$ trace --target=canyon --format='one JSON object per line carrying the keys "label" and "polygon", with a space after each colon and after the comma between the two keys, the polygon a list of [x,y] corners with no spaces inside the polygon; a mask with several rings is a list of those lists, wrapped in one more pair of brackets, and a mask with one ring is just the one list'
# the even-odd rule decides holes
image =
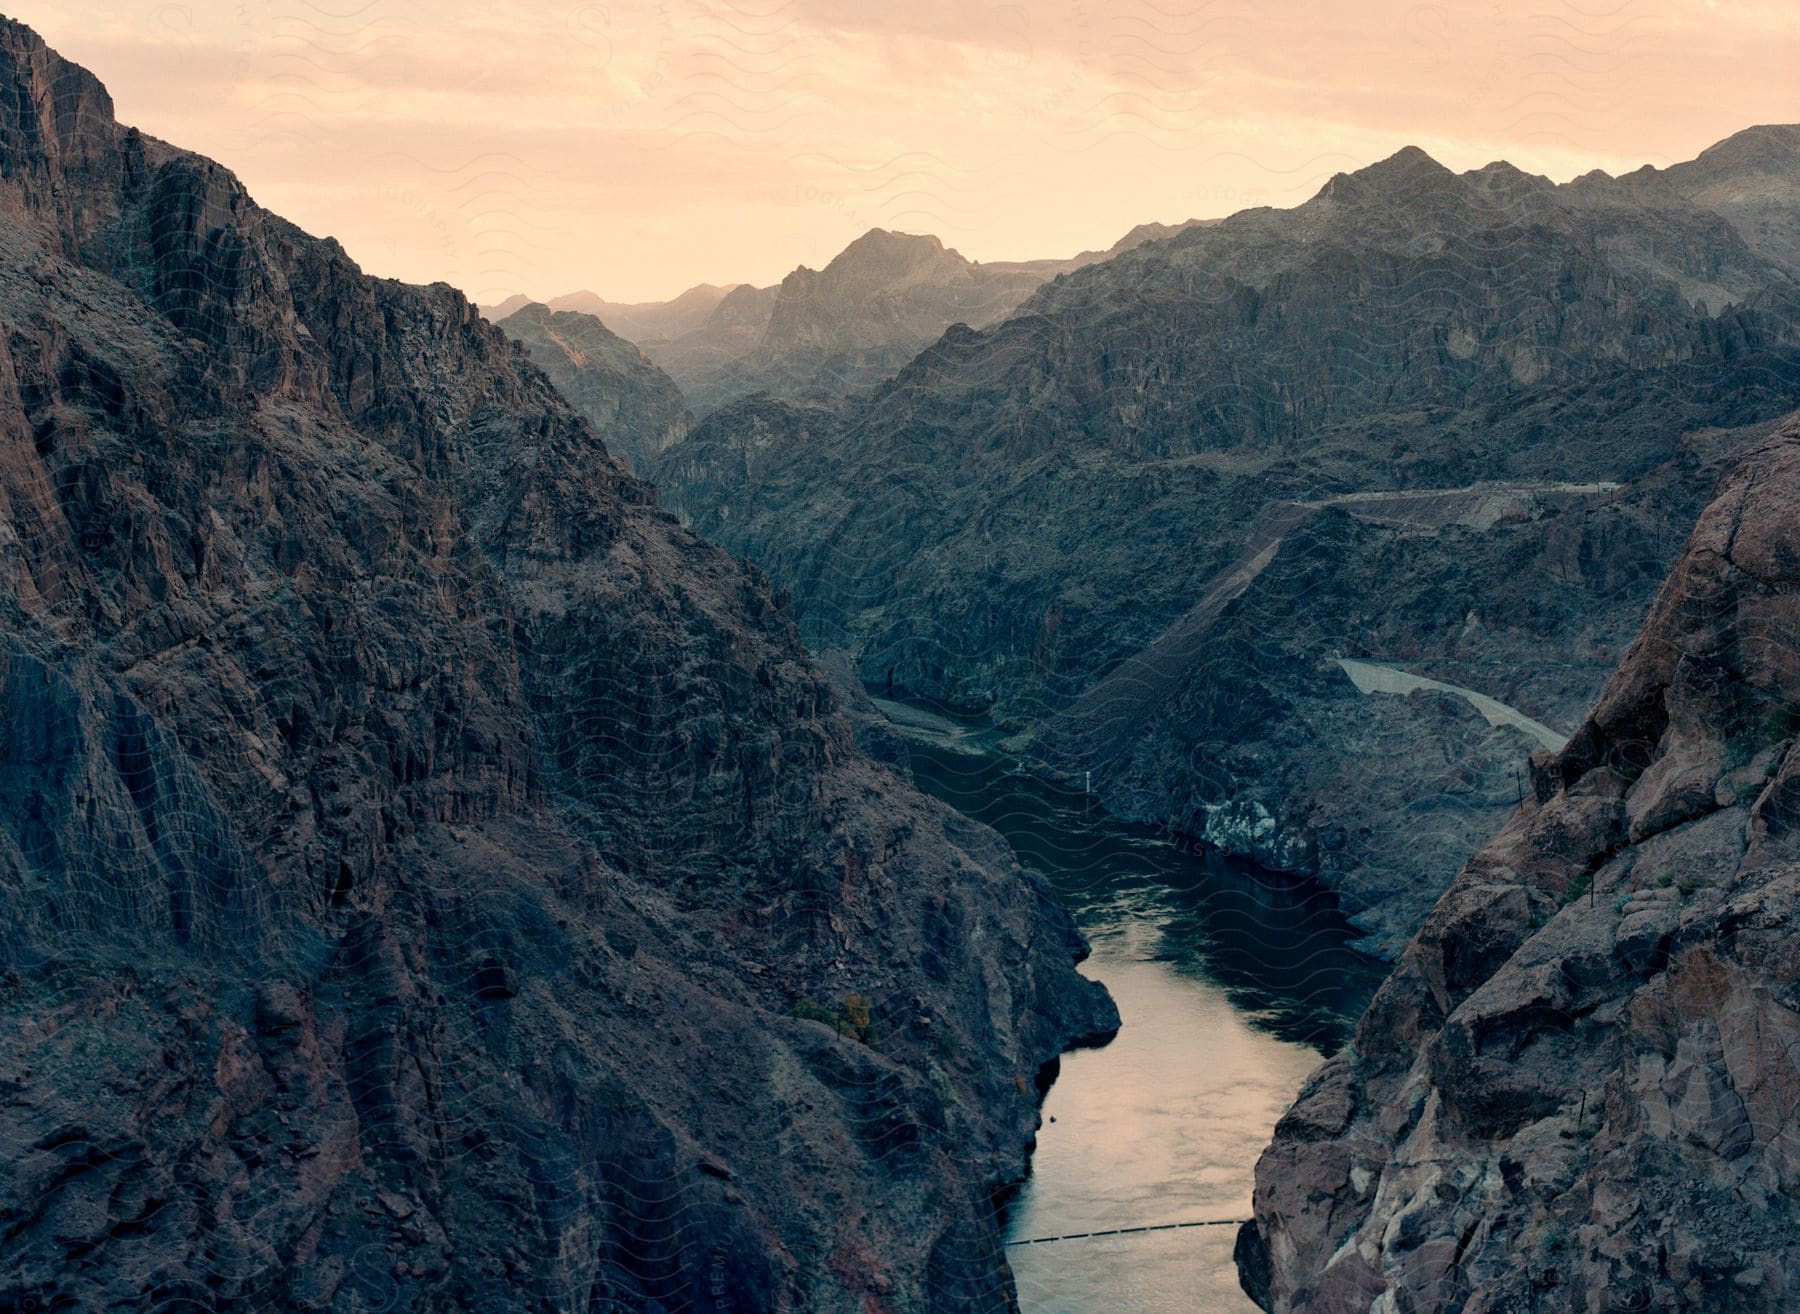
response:
{"label": "canyon", "polygon": [[1117,1026],[1106,993],[1073,970],[1085,947],[1048,887],[998,840],[869,759],[765,575],[682,530],[533,363],[455,291],[368,278],[342,249],[259,208],[228,169],[117,123],[104,86],[13,20],[0,20],[0,1193],[0,1307],[13,1308],[481,1309],[991,1310],[1011,1293],[994,1198],[1025,1174],[1044,1064]]}
{"label": "canyon", "polygon": [[1795,129],[1761,126],[1674,168],[1555,184],[1500,163],[1457,175],[1414,148],[1332,181],[1295,210],[1252,210],[1155,240],[1047,283],[1010,317],[984,330],[955,325],[890,381],[848,401],[754,397],[715,412],[646,468],[666,503],[701,533],[758,563],[791,595],[803,636],[814,649],[847,651],[870,686],[991,713],[1046,774],[1088,781],[1111,810],[1331,884],[1381,953],[1397,953],[1451,877],[1518,802],[1533,734],[1489,720],[1459,696],[1362,694],[1341,661],[1378,662],[1499,701],[1535,724],[1571,728],[1598,694],[1720,473],[1800,399],[1800,292],[1783,218],[1800,171]]}
{"label": "canyon", "polygon": [[[1164,1309],[1235,1282],[1267,1314],[1790,1309],[1800,1300],[1800,757],[1800,126],[1752,126],[1680,164],[1555,183],[1500,162],[1456,173],[1414,146],[1332,179],[1299,206],[1134,229],[1110,249],[1059,260],[975,263],[934,237],[871,229],[820,269],[630,304],[583,292],[476,308],[457,289],[369,277],[343,248],[259,207],[229,168],[120,124],[101,81],[0,17],[0,1308],[995,1314],[1048,1301],[1111,1309],[1137,1280]],[[1160,1268],[1137,1252],[1017,1250],[1156,1231]]]}

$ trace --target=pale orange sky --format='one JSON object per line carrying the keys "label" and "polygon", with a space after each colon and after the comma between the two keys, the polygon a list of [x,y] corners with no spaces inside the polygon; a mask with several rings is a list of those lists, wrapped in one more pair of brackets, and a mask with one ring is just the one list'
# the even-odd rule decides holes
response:
{"label": "pale orange sky", "polygon": [[620,300],[666,297],[697,281],[771,283],[800,262],[817,266],[870,226],[934,233],[975,260],[1059,256],[1110,244],[1137,222],[1223,215],[1254,204],[1297,204],[1329,177],[1416,143],[1457,169],[1502,157],[1555,178],[1682,159],[1750,123],[1800,121],[1800,21],[1791,0],[1471,0],[1320,3],[1292,0],[441,0],[32,0],[6,7],[108,83],[122,120],[228,163],[262,204],[344,244],[369,272],[419,281],[446,279],[486,303],[520,289],[540,297],[586,287]]}

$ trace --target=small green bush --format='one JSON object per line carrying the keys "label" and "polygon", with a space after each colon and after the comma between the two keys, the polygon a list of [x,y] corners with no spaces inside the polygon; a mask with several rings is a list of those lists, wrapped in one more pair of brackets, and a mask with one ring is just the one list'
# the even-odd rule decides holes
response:
{"label": "small green bush", "polygon": [[872,1003],[866,995],[851,995],[844,998],[842,1011],[827,1007],[808,997],[804,997],[789,1010],[795,1018],[825,1023],[841,1035],[858,1041],[872,1048],[878,1048],[878,1035],[872,1020]]}
{"label": "small green bush", "polygon": [[1726,742],[1723,764],[1727,771],[1738,771],[1748,764],[1758,750],[1758,736],[1751,730],[1745,729],[1733,734]]}
{"label": "small green bush", "polygon": [[1736,729],[1726,742],[1725,763],[1728,770],[1737,770],[1746,765],[1763,749],[1793,738],[1800,729],[1800,705],[1773,701],[1757,691],[1740,688],[1735,719]]}
{"label": "small green bush", "polygon": [[1569,1239],[1566,1229],[1559,1223],[1551,1225],[1544,1234],[1541,1241],[1541,1251],[1546,1262],[1553,1262],[1560,1259],[1569,1249]]}

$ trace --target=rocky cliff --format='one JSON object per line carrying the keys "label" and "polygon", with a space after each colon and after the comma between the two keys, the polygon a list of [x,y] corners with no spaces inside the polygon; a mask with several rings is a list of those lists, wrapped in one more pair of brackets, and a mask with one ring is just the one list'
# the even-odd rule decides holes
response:
{"label": "rocky cliff", "polygon": [[1790,1310],[1800,1301],[1800,1009],[1795,970],[1800,961],[1800,757],[1800,415],[1744,456],[1720,485],[1630,651],[1565,749],[1533,755],[1531,792],[1500,833],[1470,860],[1405,951],[1358,1027],[1353,1046],[1313,1075],[1258,1166],[1255,1212],[1237,1251],[1246,1287],[1268,1311],[1431,1310],[1495,1311]]}
{"label": "rocky cliff", "polygon": [[633,470],[643,470],[647,459],[688,435],[694,422],[676,385],[630,342],[611,331],[592,314],[557,310],[534,302],[495,322],[508,337],[522,345],[559,391],[592,426],[609,451],[624,458]]}
{"label": "rocky cliff", "polygon": [[[1047,283],[1015,315],[984,331],[954,328],[831,425],[796,407],[790,437],[771,436],[768,411],[727,406],[650,468],[667,501],[697,528],[761,564],[792,594],[803,631],[815,645],[856,652],[865,680],[994,713],[1049,770],[1085,773],[1115,811],[1197,834],[1263,862],[1323,874],[1389,951],[1397,949],[1453,871],[1514,804],[1532,735],[1486,720],[1466,698],[1364,694],[1338,659],[1380,663],[1508,703],[1523,719],[1567,730],[1592,701],[1642,614],[1702,495],[1683,478],[1728,456],[1800,400],[1800,290],[1774,249],[1657,172],[1555,185],[1500,163],[1459,175],[1410,149],[1331,183],[1295,210],[1254,210],[1188,229]],[[1745,157],[1742,179],[1784,166],[1760,149]],[[1709,170],[1727,191],[1735,151],[1720,147]]]}
{"label": "rocky cliff", "polygon": [[0,1308],[959,1311],[986,1314],[1011,1299],[992,1196],[1021,1175],[1037,1117],[1034,1078],[1063,1045],[1115,1024],[1105,995],[1071,970],[1081,944],[1066,916],[992,835],[922,798],[864,756],[764,576],[676,527],[531,362],[454,291],[365,278],[342,250],[259,209],[228,170],[116,124],[105,89],[17,23],[0,21],[0,1090]]}

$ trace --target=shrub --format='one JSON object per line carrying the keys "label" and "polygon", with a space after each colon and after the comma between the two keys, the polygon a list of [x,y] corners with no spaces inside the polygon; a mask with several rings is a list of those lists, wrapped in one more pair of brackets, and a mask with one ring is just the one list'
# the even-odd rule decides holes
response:
{"label": "shrub", "polygon": [[1561,1223],[1553,1223],[1544,1233],[1541,1239],[1541,1249],[1544,1259],[1548,1262],[1554,1262],[1561,1259],[1569,1250],[1569,1239],[1567,1231]]}
{"label": "shrub", "polygon": [[842,1011],[822,1005],[810,997],[804,997],[793,1006],[789,1013],[796,1018],[825,1023],[841,1035],[858,1041],[872,1048],[877,1048],[877,1031],[872,1021],[872,1002],[866,995],[851,995],[844,998]]}
{"label": "shrub", "polygon": [[1737,770],[1748,764],[1760,751],[1794,737],[1800,729],[1800,706],[1774,700],[1757,691],[1740,687],[1736,712],[1734,733],[1726,740],[1725,763],[1728,770]]}

